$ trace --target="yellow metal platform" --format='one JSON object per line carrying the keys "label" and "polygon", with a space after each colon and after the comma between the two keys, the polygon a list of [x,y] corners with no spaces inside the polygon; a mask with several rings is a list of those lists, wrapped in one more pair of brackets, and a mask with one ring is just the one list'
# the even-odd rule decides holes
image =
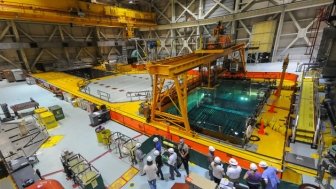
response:
{"label": "yellow metal platform", "polygon": [[299,141],[307,143],[312,143],[313,141],[314,134],[315,130],[315,122],[314,115],[315,111],[314,106],[314,79],[312,78],[304,78],[302,84],[302,90],[300,102],[299,116],[296,135],[296,140]]}
{"label": "yellow metal platform", "polygon": [[[264,160],[274,167],[281,169],[282,165],[283,152],[285,151],[284,147],[285,137],[283,133],[270,126],[265,128],[267,135],[258,135],[255,130],[255,135],[259,136],[261,140],[252,144],[257,147],[256,150],[247,151],[247,150],[224,143],[220,143],[216,140],[211,139],[203,136],[197,135],[192,136],[184,134],[179,128],[170,126],[169,129],[169,133],[175,136],[183,137],[192,144],[200,148],[200,152],[207,153],[207,146],[213,145],[218,151],[218,153],[223,152],[225,153],[223,155],[219,154],[226,162],[232,156],[245,161],[242,166],[248,167],[249,162],[257,162]],[[120,103],[110,103],[79,91],[77,83],[83,79],[68,74],[57,72],[45,73],[33,74],[33,77],[50,84],[64,91],[99,105],[104,104],[111,109],[112,119],[140,132],[148,134],[153,133],[164,135],[167,131],[167,126],[160,123],[147,123],[144,117],[138,115],[138,110],[140,101]],[[280,108],[275,110],[279,113],[274,114],[268,113],[267,110],[269,107],[267,104],[264,108],[262,116],[269,125],[278,125],[279,127],[283,127],[285,123],[285,116],[288,115],[288,109],[289,105],[284,105],[289,102],[288,96],[291,96],[291,91],[283,91],[280,98],[279,104]],[[130,126],[126,123],[131,123],[136,126]],[[173,138],[173,140],[178,140],[178,138]]]}

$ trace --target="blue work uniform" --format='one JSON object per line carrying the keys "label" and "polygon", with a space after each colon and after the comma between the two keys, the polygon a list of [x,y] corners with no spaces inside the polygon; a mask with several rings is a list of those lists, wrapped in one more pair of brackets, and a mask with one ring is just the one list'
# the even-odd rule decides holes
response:
{"label": "blue work uniform", "polygon": [[161,151],[162,145],[160,141],[157,141],[155,144],[155,149],[159,151],[161,154]]}
{"label": "blue work uniform", "polygon": [[278,187],[279,182],[280,184],[280,180],[277,176],[277,169],[273,167],[267,167],[262,174],[262,178],[265,179],[267,179],[266,189],[277,189]]}

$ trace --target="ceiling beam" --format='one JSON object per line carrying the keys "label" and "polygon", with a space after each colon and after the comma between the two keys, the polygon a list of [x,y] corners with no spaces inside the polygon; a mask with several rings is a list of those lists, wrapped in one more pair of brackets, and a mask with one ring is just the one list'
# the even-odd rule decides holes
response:
{"label": "ceiling beam", "polygon": [[286,12],[305,9],[331,4],[334,0],[307,0],[305,1],[300,1],[292,3],[286,4],[282,4],[270,7],[268,7],[251,11],[242,12],[234,13],[218,17],[213,18],[201,19],[193,21],[175,23],[163,25],[160,25],[152,27],[146,27],[140,28],[140,31],[159,30],[167,30],[172,29],[192,27],[206,25],[214,24],[218,22],[218,21],[227,22],[252,18],[280,13],[283,11]]}

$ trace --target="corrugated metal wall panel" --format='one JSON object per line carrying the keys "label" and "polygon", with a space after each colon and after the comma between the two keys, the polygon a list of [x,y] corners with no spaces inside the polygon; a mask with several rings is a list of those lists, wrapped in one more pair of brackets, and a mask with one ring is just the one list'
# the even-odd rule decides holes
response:
{"label": "corrugated metal wall panel", "polygon": [[274,38],[276,27],[276,23],[278,23],[274,20],[269,20],[271,21],[267,21],[254,24],[252,29],[251,42],[254,45],[252,46],[257,46],[260,48],[259,49],[255,51],[262,52],[272,52],[272,50]]}

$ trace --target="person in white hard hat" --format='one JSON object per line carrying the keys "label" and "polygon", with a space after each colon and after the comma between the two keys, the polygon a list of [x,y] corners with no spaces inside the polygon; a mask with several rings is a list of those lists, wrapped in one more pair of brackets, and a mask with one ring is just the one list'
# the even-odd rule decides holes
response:
{"label": "person in white hard hat", "polygon": [[237,160],[233,158],[230,158],[229,163],[226,174],[231,182],[235,183],[233,184],[235,185],[239,184],[240,175],[242,170],[242,169],[238,164]]}
{"label": "person in white hard hat", "polygon": [[262,184],[263,184],[265,189],[277,189],[279,184],[280,184],[280,180],[276,174],[283,171],[277,169],[273,167],[268,166],[268,165],[265,161],[261,161],[259,164],[259,168],[260,167],[264,170],[262,174]]}
{"label": "person in white hard hat", "polygon": [[155,162],[157,166],[158,170],[156,174],[157,174],[158,178],[160,175],[161,180],[164,180],[163,173],[162,174],[162,169],[161,169],[163,165],[162,157],[160,152],[157,150],[154,151],[155,158]]}
{"label": "person in white hard hat", "polygon": [[258,168],[256,164],[255,163],[251,163],[250,165],[250,169],[245,173],[244,178],[246,180],[247,184],[248,185],[250,189],[259,189],[261,184],[262,177],[260,172],[258,172]]}
{"label": "person in white hard hat", "polygon": [[211,164],[213,172],[214,182],[218,185],[225,174],[223,166],[221,162],[221,159],[220,158],[216,156],[214,159],[214,160]]}
{"label": "person in white hard hat", "polygon": [[208,161],[209,165],[208,167],[210,180],[211,180],[215,179],[213,178],[212,169],[211,163],[214,161],[215,156],[214,151],[215,153],[215,148],[213,146],[209,146]]}
{"label": "person in white hard hat", "polygon": [[148,156],[147,158],[147,162],[145,166],[144,167],[144,172],[146,173],[148,182],[150,187],[150,189],[156,189],[156,180],[157,176],[156,173],[158,169],[156,165],[156,164],[153,163],[153,160],[151,156]]}
{"label": "person in white hard hat", "polygon": [[175,179],[174,171],[177,175],[177,177],[181,177],[181,173],[178,171],[177,166],[177,155],[174,150],[173,148],[169,148],[168,151],[170,155],[169,156],[168,161],[170,176],[169,178],[172,180],[176,180]]}
{"label": "person in white hard hat", "polygon": [[158,137],[154,137],[153,141],[155,144],[154,143],[155,147],[155,150],[157,150],[161,153],[162,144]]}
{"label": "person in white hard hat", "polygon": [[141,176],[145,175],[146,174],[143,170],[144,166],[144,162],[143,162],[145,155],[140,148],[141,147],[141,143],[137,143],[136,145],[136,149],[135,154],[136,160],[138,163],[139,164],[139,168]]}

